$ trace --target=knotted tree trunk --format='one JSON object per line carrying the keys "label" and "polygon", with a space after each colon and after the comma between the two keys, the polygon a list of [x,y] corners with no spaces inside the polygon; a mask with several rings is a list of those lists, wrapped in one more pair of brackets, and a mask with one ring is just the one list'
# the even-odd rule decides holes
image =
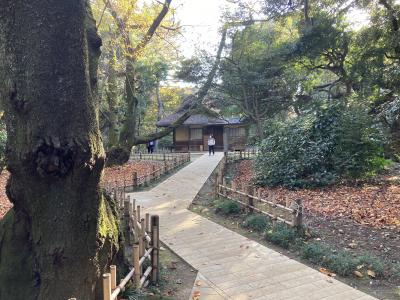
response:
{"label": "knotted tree trunk", "polygon": [[101,274],[118,249],[118,225],[115,207],[111,201],[102,195],[99,184],[104,162],[104,154],[98,126],[98,105],[93,95],[96,85],[97,60],[100,53],[101,40],[97,35],[93,18],[86,0],[49,1],[29,0],[0,0],[0,97],[5,107],[8,138],[7,145],[7,165],[11,175],[7,187],[7,194],[14,206],[0,223],[0,299],[18,300],[23,299],[67,299],[71,297],[88,300],[95,299],[100,287],[99,280]]}

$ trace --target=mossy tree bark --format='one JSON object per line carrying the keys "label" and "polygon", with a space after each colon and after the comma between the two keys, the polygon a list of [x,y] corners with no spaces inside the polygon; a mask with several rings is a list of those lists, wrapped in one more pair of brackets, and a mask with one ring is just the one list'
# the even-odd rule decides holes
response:
{"label": "mossy tree bark", "polygon": [[118,220],[114,203],[102,195],[99,184],[105,157],[98,126],[98,104],[93,96],[96,85],[97,59],[100,53],[101,40],[97,35],[87,0],[60,1],[56,0],[0,0],[0,98],[5,107],[8,138],[7,145],[7,165],[11,175],[7,187],[7,194],[14,206],[0,223],[0,299],[67,299],[71,297],[88,300],[99,299],[99,277],[118,249]]}

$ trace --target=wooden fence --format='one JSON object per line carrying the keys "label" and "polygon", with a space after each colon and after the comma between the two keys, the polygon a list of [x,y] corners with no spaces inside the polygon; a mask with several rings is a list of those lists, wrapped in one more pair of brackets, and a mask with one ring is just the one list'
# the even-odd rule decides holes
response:
{"label": "wooden fence", "polygon": [[131,156],[130,160],[144,160],[169,161],[173,161],[176,159],[182,159],[188,161],[190,161],[190,153],[167,153],[164,152],[160,153],[152,153],[148,154],[142,153],[135,153]]}
{"label": "wooden fence", "polygon": [[[238,159],[245,158],[245,155],[250,155],[250,153],[242,154],[242,156],[233,156],[231,161],[229,158],[229,153],[225,153],[225,158],[218,165],[215,171],[216,175],[215,180],[214,198],[220,197],[225,198],[238,203],[246,209],[250,213],[257,212],[265,215],[272,219],[273,222],[277,221],[282,222],[290,226],[300,228],[303,223],[303,206],[301,198],[293,201],[278,199],[272,194],[266,199],[262,197],[260,188],[256,188],[252,186],[240,184],[238,186],[234,181],[230,184],[227,184],[224,175],[226,164],[227,162],[232,161],[239,157]],[[285,205],[280,204],[285,201]]]}
{"label": "wooden fence", "polygon": [[254,149],[251,150],[226,152],[224,152],[225,160],[227,162],[232,162],[237,160],[246,159],[251,159],[255,158],[258,154],[259,153],[258,150]]}
{"label": "wooden fence", "polygon": [[[103,274],[103,300],[115,300],[129,282],[133,282],[134,286],[138,288],[146,287],[150,283],[157,283],[159,279],[159,218],[157,215],[151,216],[147,213],[142,217],[139,205],[135,207],[135,200],[131,201],[128,196],[127,200],[122,201],[118,199],[117,203],[124,203],[120,207],[122,222],[125,232],[125,243],[133,248],[131,263],[131,268],[127,275],[122,279],[117,286],[117,268],[114,264],[110,266],[110,272]],[[145,269],[145,262],[146,260],[150,262]]]}
{"label": "wooden fence", "polygon": [[137,172],[133,172],[131,178],[124,178],[122,182],[114,181],[116,182],[108,182],[103,184],[104,189],[109,193],[113,195],[117,199],[123,199],[126,192],[132,192],[138,188],[146,185],[151,182],[159,179],[163,175],[170,172],[175,169],[185,164],[190,161],[190,154],[185,153],[183,154],[174,155],[174,157],[168,155],[163,159],[156,159],[157,157],[155,154],[152,159],[148,158],[153,154],[143,154],[142,160],[162,160],[163,164],[159,167],[153,166],[151,171],[147,173],[139,176]]}

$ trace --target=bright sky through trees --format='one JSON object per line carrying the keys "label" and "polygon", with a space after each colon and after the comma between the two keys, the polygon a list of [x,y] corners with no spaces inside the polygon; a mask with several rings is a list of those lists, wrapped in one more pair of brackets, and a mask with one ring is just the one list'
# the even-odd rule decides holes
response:
{"label": "bright sky through trees", "polygon": [[[224,8],[230,4],[225,0],[176,0],[172,2],[173,7],[176,8],[176,19],[180,22],[183,27],[182,37],[181,52],[184,56],[189,57],[193,55],[196,50],[202,49],[210,51],[217,47],[219,36],[218,32],[221,22],[220,18]],[[349,21],[356,30],[360,28],[368,23],[368,14],[358,9],[353,9],[349,14]]]}

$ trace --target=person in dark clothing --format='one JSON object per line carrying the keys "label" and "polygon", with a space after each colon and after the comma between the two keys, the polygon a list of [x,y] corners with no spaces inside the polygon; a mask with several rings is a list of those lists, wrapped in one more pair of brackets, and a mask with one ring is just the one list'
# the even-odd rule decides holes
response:
{"label": "person in dark clothing", "polygon": [[150,141],[149,144],[149,153],[153,153],[154,151],[155,142],[154,141]]}

